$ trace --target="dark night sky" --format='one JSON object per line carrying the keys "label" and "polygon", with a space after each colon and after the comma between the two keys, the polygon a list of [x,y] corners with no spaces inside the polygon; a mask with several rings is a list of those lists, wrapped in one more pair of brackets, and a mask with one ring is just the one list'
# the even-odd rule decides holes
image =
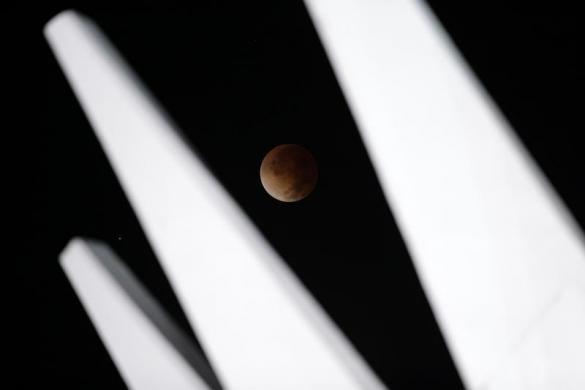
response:
{"label": "dark night sky", "polygon": [[[288,1],[244,4],[224,2],[185,9],[159,8],[152,1],[135,8],[76,6],[100,25],[185,132],[210,167],[384,381],[393,389],[459,388],[460,383],[390,211],[385,202],[354,123],[316,35],[301,2]],[[131,209],[95,137],[48,47],[41,43],[42,105],[40,127],[33,133],[36,202],[32,208],[33,241],[26,246],[18,279],[33,303],[33,349],[26,359],[43,372],[43,382],[62,388],[113,389],[125,386],[57,263],[57,255],[72,236],[86,236],[101,239],[112,247],[186,330],[188,325]],[[585,227],[585,182],[582,171],[585,164],[582,118],[584,65],[579,55],[584,43],[578,37],[576,12],[569,9],[471,3],[466,5],[429,2],[462,52],[579,222]],[[282,204],[265,195],[258,178],[259,165],[266,151],[280,143],[301,143],[312,151],[320,166],[320,181],[314,193],[298,204]],[[38,40],[42,40],[41,27],[54,13],[73,5],[52,4],[38,13]],[[23,389],[37,377],[22,376]]]}

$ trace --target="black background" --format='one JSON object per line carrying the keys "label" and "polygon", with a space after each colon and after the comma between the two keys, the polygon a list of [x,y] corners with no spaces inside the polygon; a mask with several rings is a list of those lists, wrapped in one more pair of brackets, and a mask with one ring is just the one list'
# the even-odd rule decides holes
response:
{"label": "black background", "polygon": [[[66,4],[54,4],[36,13],[43,101],[38,130],[27,130],[36,150],[32,158],[34,198],[30,218],[33,239],[24,247],[18,284],[32,303],[25,306],[29,316],[32,312],[31,346],[26,355],[27,363],[39,368],[44,382],[64,388],[118,388],[124,385],[57,262],[57,255],[73,235],[99,238],[113,247],[186,330],[188,325],[96,139],[41,34],[42,25],[59,10],[74,7],[84,12],[100,25],[185,132],[212,169],[391,389],[458,388],[460,383],[423,294],[391,214],[384,201],[360,138],[302,3],[289,1],[244,4],[223,2],[186,8],[147,2],[132,8]],[[578,220],[585,227],[585,204],[583,122],[583,41],[578,39],[580,16],[573,9],[515,5],[438,3],[429,2],[460,50]],[[270,148],[281,143],[300,143],[311,149],[319,163],[321,179],[315,192],[301,203],[283,205],[264,194],[258,179],[259,162]],[[21,388],[28,388],[38,375],[21,376]]]}

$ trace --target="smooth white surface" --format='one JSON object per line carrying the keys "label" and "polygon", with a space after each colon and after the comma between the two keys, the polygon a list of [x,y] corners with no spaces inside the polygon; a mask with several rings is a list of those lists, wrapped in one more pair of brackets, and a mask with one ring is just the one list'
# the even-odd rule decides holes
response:
{"label": "smooth white surface", "polygon": [[[177,390],[206,390],[210,389],[168,339],[128,294],[124,288],[107,267],[99,256],[109,256],[109,261],[118,261],[111,252],[103,251],[98,255],[96,244],[79,239],[73,239],[60,256],[61,264],[66,274],[126,384],[130,389],[143,390],[158,390],[162,389]],[[82,357],[91,363],[91,357]]]}
{"label": "smooth white surface", "polygon": [[186,313],[223,384],[229,389],[384,389],[382,384],[224,190],[177,134],[176,129],[97,28],[87,20],[71,11],[56,16],[46,28],[46,36],[93,127]]}
{"label": "smooth white surface", "polygon": [[501,115],[476,81],[425,4],[408,0],[306,0],[307,4],[372,159],[380,180],[454,358],[469,389],[585,389],[585,253],[580,233]]}

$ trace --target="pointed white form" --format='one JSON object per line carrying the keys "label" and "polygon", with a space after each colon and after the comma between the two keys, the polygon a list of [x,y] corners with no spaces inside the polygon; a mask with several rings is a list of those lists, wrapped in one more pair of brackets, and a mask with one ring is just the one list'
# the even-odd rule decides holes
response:
{"label": "pointed white form", "polygon": [[45,35],[100,141],[177,296],[222,383],[229,389],[384,389],[383,385],[321,308],[179,135],[177,129],[104,36],[94,24],[74,12],[65,12],[55,17],[46,27]]}
{"label": "pointed white form", "polygon": [[305,0],[371,157],[382,185],[454,358],[469,389],[585,389],[585,253],[582,237],[572,219],[493,103],[473,76],[437,21],[422,1],[398,0]]}
{"label": "pointed white form", "polygon": [[107,246],[96,242],[82,239],[73,239],[64,250],[60,257],[61,265],[92,321],[127,386],[136,390],[151,389],[199,390],[220,389],[220,385],[199,351],[194,347],[193,343],[179,328],[127,268]]}

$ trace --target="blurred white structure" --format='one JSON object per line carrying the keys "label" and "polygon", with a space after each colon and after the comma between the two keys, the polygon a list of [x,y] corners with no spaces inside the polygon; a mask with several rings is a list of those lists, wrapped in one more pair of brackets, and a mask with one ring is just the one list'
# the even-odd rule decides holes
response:
{"label": "blurred white structure", "polygon": [[365,142],[390,205],[412,256],[430,302],[467,387],[474,390],[527,389],[585,389],[585,251],[581,234],[571,217],[491,100],[474,77],[428,8],[421,0],[305,0]]}
{"label": "blurred white structure", "polygon": [[61,265],[87,312],[126,384],[132,389],[212,390],[220,388],[213,372],[193,343],[172,320],[127,268],[107,246],[84,239],[73,239],[60,256]]}

